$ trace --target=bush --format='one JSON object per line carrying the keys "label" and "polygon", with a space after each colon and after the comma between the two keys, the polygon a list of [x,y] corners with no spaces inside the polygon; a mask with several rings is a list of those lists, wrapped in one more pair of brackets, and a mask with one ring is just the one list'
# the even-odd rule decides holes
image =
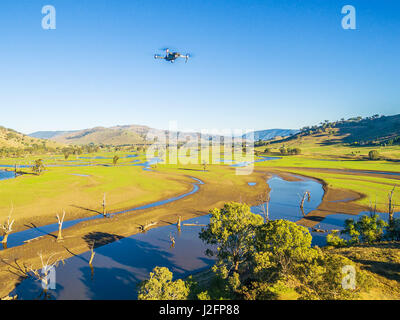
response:
{"label": "bush", "polygon": [[332,231],[332,233],[328,234],[326,240],[328,245],[330,245],[336,247],[343,247],[348,245],[348,241],[347,241],[343,239],[338,235],[338,231]]}
{"label": "bush", "polygon": [[368,155],[369,159],[372,160],[379,160],[380,156],[378,151],[376,150],[371,150]]}
{"label": "bush", "polygon": [[286,149],[287,154],[292,155],[297,155],[301,154],[301,149],[299,148],[287,148],[287,151]]}
{"label": "bush", "polygon": [[[320,257],[313,262],[305,265],[305,271],[300,278],[301,284],[299,291],[301,294],[301,299],[336,300],[352,300],[358,298],[359,292],[364,289],[368,289],[370,280],[365,272],[356,267],[352,261],[344,257],[339,255],[320,252]],[[351,279],[352,275],[348,273],[351,269],[354,270],[353,276],[354,276],[353,280]],[[344,282],[350,286],[348,287],[344,286]],[[344,278],[349,275],[348,279]]]}
{"label": "bush", "polygon": [[371,243],[382,240],[384,234],[384,230],[388,225],[384,220],[380,219],[379,215],[375,214],[369,215],[364,215],[356,222],[352,219],[347,219],[345,222],[345,228],[341,233],[346,234],[351,237],[350,243]]}
{"label": "bush", "polygon": [[294,263],[304,261],[312,256],[312,251],[311,247],[312,237],[307,228],[300,226],[293,222],[285,220],[271,220],[256,228],[255,245],[257,251],[253,257],[256,263],[255,272],[261,272],[267,269],[272,269],[277,270],[279,274],[286,276],[291,270]]}
{"label": "bush", "polygon": [[294,148],[293,151],[294,154],[297,155],[301,154],[301,149],[299,148]]}
{"label": "bush", "polygon": [[168,268],[162,267],[155,267],[151,273],[150,271],[150,276],[148,280],[143,281],[140,285],[138,296],[138,300],[187,300],[190,290],[190,285],[181,280],[172,281],[173,274],[169,270]]}

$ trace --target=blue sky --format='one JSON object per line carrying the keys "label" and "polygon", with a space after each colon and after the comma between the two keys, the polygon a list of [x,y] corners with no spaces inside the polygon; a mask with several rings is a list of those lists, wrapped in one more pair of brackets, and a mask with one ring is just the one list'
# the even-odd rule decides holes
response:
{"label": "blue sky", "polygon": [[[400,113],[400,2],[396,0],[329,0],[274,0],[184,0],[167,1],[151,0],[109,1],[78,0],[15,1],[1,0],[0,5],[0,124],[27,133],[39,130],[64,130],[128,124],[141,124],[159,128],[168,128],[169,121],[177,119],[179,129],[225,128],[240,129],[296,128],[317,123],[326,119],[333,120],[361,115]],[[191,61],[172,64],[152,58],[163,46],[195,54]],[[343,30],[341,26],[341,8],[349,3],[357,9],[357,30]],[[42,5],[54,5],[57,11],[57,30],[42,30]]]}

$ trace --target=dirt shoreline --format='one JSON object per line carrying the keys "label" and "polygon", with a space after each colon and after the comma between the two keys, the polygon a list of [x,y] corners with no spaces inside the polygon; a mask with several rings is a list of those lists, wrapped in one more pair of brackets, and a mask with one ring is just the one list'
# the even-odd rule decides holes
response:
{"label": "dirt shoreline", "polygon": [[[38,256],[39,251],[46,258],[53,254],[61,259],[67,259],[75,255],[89,251],[91,243],[95,242],[95,248],[117,240],[140,232],[140,227],[152,221],[159,221],[155,227],[176,223],[180,215],[183,220],[207,214],[210,209],[221,206],[227,201],[241,201],[251,204],[255,204],[259,194],[268,188],[266,181],[269,176],[266,172],[255,173],[250,176],[243,176],[240,184],[227,180],[215,181],[193,171],[190,175],[203,181],[205,185],[201,185],[199,191],[189,196],[161,206],[119,214],[110,219],[99,219],[82,222],[71,227],[63,230],[64,242],[57,242],[55,234],[50,234],[20,246],[0,251],[0,297],[6,297],[23,278],[14,268],[17,262],[36,269],[41,269],[40,260]],[[249,187],[247,182],[256,182],[255,186]],[[190,191],[192,188],[192,180],[188,179]],[[188,177],[188,173],[186,172],[180,175]]]}
{"label": "dirt shoreline", "polygon": [[[269,189],[266,180],[273,175],[277,175],[288,181],[299,181],[293,174],[276,169],[257,167],[251,176],[243,176],[243,183],[239,185],[227,180],[216,181],[203,176],[196,176],[195,171],[189,175],[204,181],[205,184],[200,186],[199,191],[189,196],[173,202],[160,206],[117,215],[110,219],[99,219],[83,222],[63,230],[64,242],[57,242],[54,233],[20,246],[0,251],[0,297],[5,297],[24,279],[14,268],[17,262],[37,269],[41,268],[40,260],[38,256],[39,251],[45,257],[55,254],[59,259],[67,259],[73,256],[89,251],[91,243],[95,242],[95,248],[140,232],[140,227],[152,221],[157,221],[157,227],[176,223],[179,216],[184,220],[207,214],[210,209],[217,207],[222,207],[225,202],[234,201],[241,201],[252,205],[256,204],[258,195]],[[366,209],[351,202],[360,198],[360,194],[353,192],[328,188],[325,182],[318,180],[323,184],[325,192],[321,205],[297,223],[307,227],[315,226],[328,215],[336,213],[356,214]],[[255,186],[249,187],[246,182],[256,182]],[[351,198],[351,201],[341,201],[341,200]],[[188,177],[187,173],[181,175]],[[308,178],[318,179],[312,176]]]}
{"label": "dirt shoreline", "polygon": [[[311,228],[315,226],[328,216],[334,214],[342,214],[357,215],[361,212],[370,209],[354,202],[358,200],[362,199],[366,196],[359,192],[328,187],[327,183],[322,179],[316,177],[311,174],[309,175],[295,173],[291,173],[287,171],[282,171],[279,169],[272,169],[268,168],[263,170],[276,174],[287,179],[292,175],[292,179],[296,176],[301,176],[316,180],[317,181],[322,184],[324,191],[324,195],[321,204],[314,210],[307,214],[307,216],[296,222],[296,223],[305,227]],[[285,168],[282,170],[295,169],[300,169],[298,168]],[[320,170],[314,169],[311,172]],[[295,181],[293,180],[287,180],[290,181]]]}

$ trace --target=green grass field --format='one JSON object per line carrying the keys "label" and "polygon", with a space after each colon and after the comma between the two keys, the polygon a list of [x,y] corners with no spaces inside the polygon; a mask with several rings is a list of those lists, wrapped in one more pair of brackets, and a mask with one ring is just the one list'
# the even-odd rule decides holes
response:
{"label": "green grass field", "polygon": [[[70,216],[82,211],[77,209],[77,207],[100,210],[104,192],[106,194],[107,210],[126,208],[151,202],[185,192],[190,186],[190,180],[173,176],[145,171],[140,166],[120,166],[112,167],[96,166],[74,167],[47,167],[45,172],[39,176],[31,174],[22,175],[15,179],[3,180],[0,184],[0,220],[4,219],[8,214],[12,205],[14,209],[13,216],[18,220],[28,221],[30,217],[37,217],[54,215],[64,208]],[[87,175],[87,176],[78,176],[74,174]]]}
{"label": "green grass field", "polygon": [[[217,156],[217,165],[208,163],[205,172],[202,164],[161,164],[153,165],[161,174],[142,170],[142,167],[132,165],[146,161],[146,155],[141,153],[136,157],[126,158],[133,152],[102,152],[78,155],[70,155],[66,161],[63,155],[46,155],[17,158],[0,159],[0,169],[2,164],[32,165],[36,159],[42,159],[47,169],[39,176],[28,174],[9,180],[5,180],[0,183],[0,219],[5,219],[12,204],[14,208],[14,215],[20,219],[26,220],[33,216],[47,216],[63,209],[70,211],[72,216],[78,213],[77,206],[100,211],[103,193],[107,193],[107,208],[111,210],[130,207],[154,201],[184,192],[188,187],[188,180],[184,183],[182,175],[190,175],[214,181],[225,180],[225,185],[241,185],[252,181],[251,175],[244,178],[236,175],[235,170],[226,170],[230,163],[220,163],[219,159],[225,158],[223,154]],[[279,159],[256,163],[255,166],[266,167],[312,176],[323,180],[331,187],[356,191],[365,195],[365,199],[359,200],[360,204],[367,205],[376,201],[380,210],[385,211],[388,193],[398,181],[390,178],[353,174],[330,173],[314,171],[302,171],[302,168],[365,170],[400,172],[400,162],[381,160],[377,161],[359,160],[346,160],[334,155],[343,154],[345,146],[317,146],[314,140],[314,144],[302,149],[305,155],[291,156],[283,156]],[[398,154],[398,147],[387,147],[386,151]],[[317,150],[326,156],[319,159],[312,156]],[[116,154],[119,158],[116,166],[112,165],[112,159]],[[31,172],[30,167],[21,170]],[[332,151],[327,160],[328,150]],[[176,178],[178,172],[180,179]],[[87,175],[87,177],[74,175]]]}
{"label": "green grass field", "polygon": [[303,156],[309,158],[332,159],[354,159],[367,158],[370,150],[377,150],[383,158],[396,160],[400,160],[400,145],[388,146],[353,146],[340,142],[345,137],[333,134],[323,133],[301,137],[287,141],[278,142],[274,142],[267,146],[257,147],[256,150],[262,152],[267,148],[271,149],[272,155],[280,155],[279,149],[283,146],[293,148],[301,148]]}

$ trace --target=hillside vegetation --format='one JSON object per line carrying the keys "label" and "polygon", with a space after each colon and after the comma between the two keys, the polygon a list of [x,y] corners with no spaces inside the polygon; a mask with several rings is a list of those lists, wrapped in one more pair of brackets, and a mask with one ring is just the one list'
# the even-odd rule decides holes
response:
{"label": "hillside vegetation", "polygon": [[400,115],[388,116],[383,116],[375,115],[370,117],[364,118],[359,117],[346,120],[342,119],[338,121],[331,122],[326,120],[318,125],[302,128],[299,133],[282,140],[288,142],[294,139],[298,139],[302,137],[315,136],[317,137],[322,134],[329,134],[330,138],[325,141],[325,145],[331,145],[337,143],[345,143],[353,145],[386,146],[400,144]]}
{"label": "hillside vegetation", "polygon": [[0,156],[9,155],[15,155],[13,154],[24,150],[32,153],[36,150],[46,150],[49,148],[55,148],[61,145],[53,141],[45,140],[31,137],[18,132],[12,129],[5,128],[0,126]]}
{"label": "hillside vegetation", "polygon": [[259,141],[256,143],[257,151],[264,152],[274,155],[287,155],[284,151],[289,148],[298,148],[303,156],[319,157],[324,158],[338,158],[360,160],[364,160],[369,158],[369,152],[375,149],[378,153],[377,159],[399,159],[400,152],[400,115],[390,116],[380,116],[375,115],[364,119],[356,118],[332,122],[326,121],[317,126],[307,127],[302,128],[298,134],[282,139],[278,139],[270,141]]}

